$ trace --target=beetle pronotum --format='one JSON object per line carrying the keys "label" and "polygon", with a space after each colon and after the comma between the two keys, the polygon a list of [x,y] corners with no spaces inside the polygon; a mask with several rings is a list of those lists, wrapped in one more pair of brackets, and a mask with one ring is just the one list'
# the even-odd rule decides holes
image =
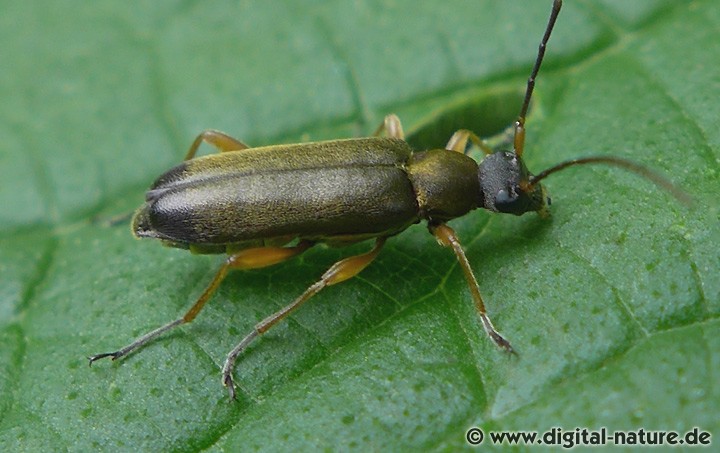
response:
{"label": "beetle pronotum", "polygon": [[[120,350],[89,356],[90,364],[103,357],[122,358],[167,331],[193,320],[231,269],[255,269],[269,266],[291,259],[319,242],[340,245],[375,239],[371,251],[339,260],[293,302],[263,320],[228,354],[222,370],[222,381],[234,399],[233,367],[237,359],[247,346],[323,289],[356,276],[378,256],[386,239],[423,220],[439,243],[453,251],[461,267],[484,330],[499,347],[512,353],[512,345],[492,326],[475,277],[458,238],[447,222],[477,208],[518,215],[533,211],[545,216],[550,202],[540,181],[549,175],[573,165],[600,163],[622,167],[651,180],[684,202],[686,196],[665,179],[632,161],[610,156],[585,157],[564,162],[532,176],[524,164],[525,119],[545,49],[561,7],[561,0],[555,0],[514,128],[513,151],[494,151],[468,129],[457,130],[444,148],[415,153],[405,141],[401,123],[396,115],[388,115],[373,137],[253,148],[219,131],[202,131],[191,145],[183,163],[161,175],[146,194],[146,203],[133,215],[132,230],[137,237],[159,238],[164,244],[201,253],[225,253],[229,255],[203,293],[183,316],[150,332]],[[487,155],[479,164],[464,153],[470,140]],[[215,146],[221,153],[195,158],[196,151],[203,141]],[[308,180],[322,182],[310,188]]]}

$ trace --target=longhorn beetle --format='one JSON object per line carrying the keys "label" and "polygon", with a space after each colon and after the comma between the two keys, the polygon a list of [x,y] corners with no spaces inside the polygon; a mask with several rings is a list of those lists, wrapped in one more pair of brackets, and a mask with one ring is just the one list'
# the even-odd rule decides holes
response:
{"label": "longhorn beetle", "polygon": [[[371,137],[253,148],[219,131],[207,130],[196,136],[183,162],[160,176],[146,194],[146,203],[135,212],[131,228],[136,237],[157,238],[165,245],[202,253],[228,253],[227,258],[202,294],[183,316],[146,334],[118,351],[89,356],[90,364],[104,357],[117,359],[131,353],[162,334],[195,318],[231,269],[259,269],[291,259],[316,244],[344,245],[374,239],[374,246],[369,252],[339,260],[293,302],[263,320],[228,354],[222,370],[222,382],[234,400],[233,370],[237,358],[250,344],[324,288],[354,277],[376,258],[388,238],[423,220],[440,244],[451,249],[459,262],[483,327],[491,339],[503,350],[513,352],[512,345],[491,324],[475,277],[455,231],[445,223],[478,208],[517,215],[533,211],[545,217],[551,200],[540,182],[549,175],[571,166],[598,163],[621,167],[645,177],[685,202],[688,197],[664,178],[633,162],[618,157],[594,156],[565,161],[533,176],[523,162],[526,116],[547,43],[561,8],[561,0],[555,0],[527,86],[520,112],[514,126],[513,150],[495,152],[471,131],[462,129],[454,133],[444,148],[415,153],[405,141],[399,117],[390,114]],[[470,140],[487,155],[479,164],[464,153]],[[203,141],[215,146],[221,153],[196,158],[195,153]]]}

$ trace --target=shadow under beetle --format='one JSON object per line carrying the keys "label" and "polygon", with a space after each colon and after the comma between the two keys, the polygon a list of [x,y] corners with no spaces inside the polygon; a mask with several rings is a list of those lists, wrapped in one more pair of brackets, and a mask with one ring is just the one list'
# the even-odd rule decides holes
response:
{"label": "shadow under beetle", "polygon": [[[150,332],[120,350],[89,356],[90,364],[102,358],[120,359],[167,331],[193,320],[231,269],[254,269],[270,266],[295,257],[317,243],[345,245],[374,238],[375,245],[369,252],[339,260],[292,303],[261,321],[228,355],[222,370],[222,382],[234,399],[233,367],[239,355],[256,339],[324,288],[354,277],[374,260],[388,238],[423,220],[439,243],[453,251],[464,274],[484,330],[499,347],[513,353],[512,345],[496,330],[486,312],[478,284],[456,234],[446,223],[477,208],[518,215],[533,211],[545,217],[550,201],[540,181],[552,173],[574,165],[598,163],[620,166],[649,179],[685,202],[687,196],[665,179],[634,162],[615,157],[599,156],[569,160],[533,176],[522,161],[525,134],[525,119],[539,68],[562,2],[555,0],[527,86],[525,97],[514,128],[513,151],[494,152],[472,132],[460,129],[450,139],[445,148],[415,153],[405,141],[399,117],[388,115],[373,137],[253,148],[223,133],[207,129],[192,144],[183,162],[159,177],[146,194],[146,203],[133,215],[132,230],[136,237],[158,238],[166,245],[201,253],[228,253],[228,257],[190,310],[180,318]],[[465,154],[469,140],[487,154],[479,164]],[[202,141],[219,148],[219,154],[194,158]]]}

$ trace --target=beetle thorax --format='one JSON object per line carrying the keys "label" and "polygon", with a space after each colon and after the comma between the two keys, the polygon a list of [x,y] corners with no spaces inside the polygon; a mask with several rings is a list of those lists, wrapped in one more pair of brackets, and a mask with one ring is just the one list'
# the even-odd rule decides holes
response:
{"label": "beetle thorax", "polygon": [[474,160],[458,152],[438,149],[413,154],[408,162],[406,170],[415,191],[421,217],[430,220],[443,221],[462,216],[471,210],[478,207],[480,188],[477,176],[478,168]]}

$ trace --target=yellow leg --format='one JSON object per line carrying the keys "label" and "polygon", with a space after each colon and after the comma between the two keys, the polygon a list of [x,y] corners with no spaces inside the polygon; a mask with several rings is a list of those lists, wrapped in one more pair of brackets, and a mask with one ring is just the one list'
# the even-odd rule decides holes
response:
{"label": "yellow leg", "polygon": [[465,129],[462,129],[455,132],[446,145],[445,149],[462,153],[466,153],[467,141],[470,140],[487,155],[492,154],[493,150],[480,138],[476,134],[469,130]]}
{"label": "yellow leg", "polygon": [[472,296],[474,303],[482,322],[484,329],[490,338],[501,348],[511,353],[514,353],[512,346],[495,328],[488,317],[478,284],[467,259],[454,230],[445,224],[430,225],[430,231],[437,239],[440,244],[453,250],[462,269]]}
{"label": "yellow leg", "polygon": [[180,318],[164,325],[142,336],[120,350],[108,353],[97,354],[89,357],[90,365],[95,361],[102,358],[109,357],[113,360],[120,358],[143,346],[157,337],[179,325],[191,322],[197,315],[218,287],[230,269],[255,269],[270,266],[287,260],[307,250],[313,244],[309,242],[300,242],[296,247],[262,247],[242,250],[228,257],[206,289],[191,308]]}
{"label": "yellow leg", "polygon": [[398,116],[394,114],[388,114],[384,119],[383,123],[377,128],[373,135],[374,136],[380,136],[384,131],[389,138],[395,138],[404,139],[404,134],[401,122]]}
{"label": "yellow leg", "polygon": [[241,150],[249,148],[249,146],[242,142],[222,132],[214,130],[205,130],[196,137],[189,149],[184,160],[189,160],[194,157],[200,145],[204,142],[212,145],[217,148],[220,152],[224,152]]}
{"label": "yellow leg", "polygon": [[235,400],[235,388],[232,376],[233,369],[238,356],[247,348],[250,343],[298,308],[313,296],[326,287],[332,285],[340,283],[357,275],[375,259],[385,242],[385,238],[378,238],[375,245],[371,251],[360,255],[349,257],[339,261],[329,268],[317,282],[312,285],[300,296],[290,304],[269,316],[256,325],[252,332],[245,337],[228,355],[223,368],[223,385],[227,387],[231,398]]}

